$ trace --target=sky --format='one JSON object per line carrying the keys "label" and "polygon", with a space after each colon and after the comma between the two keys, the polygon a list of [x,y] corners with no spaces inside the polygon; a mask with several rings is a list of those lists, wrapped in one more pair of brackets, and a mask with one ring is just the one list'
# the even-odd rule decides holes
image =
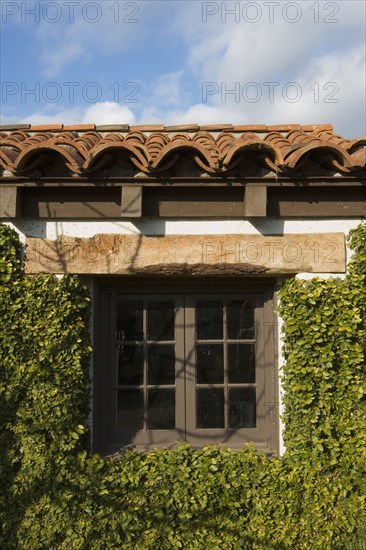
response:
{"label": "sky", "polygon": [[366,4],[365,0],[233,1],[168,0],[38,0],[0,0],[1,18],[1,124],[23,123],[42,124],[209,124],[333,124],[335,132],[350,139],[366,135],[366,70]]}

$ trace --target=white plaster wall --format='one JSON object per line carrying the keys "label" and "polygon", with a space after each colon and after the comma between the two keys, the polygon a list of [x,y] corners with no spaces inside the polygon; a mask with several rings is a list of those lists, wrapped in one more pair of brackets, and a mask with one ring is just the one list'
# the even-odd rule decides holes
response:
{"label": "white plaster wall", "polygon": [[245,220],[183,220],[177,221],[158,219],[160,220],[146,220],[138,222],[131,222],[114,220],[104,221],[47,221],[22,219],[10,224],[21,233],[25,235],[53,239],[62,234],[67,236],[87,238],[99,233],[114,234],[174,235],[183,234],[252,234],[275,235],[294,233],[341,232],[348,233],[349,229],[358,225],[361,219],[337,219],[327,220],[313,219],[303,220],[266,218],[251,221]]}
{"label": "white plaster wall", "polygon": [[[31,236],[55,240],[61,235],[73,237],[89,238],[97,234],[132,234],[155,235],[201,235],[240,234],[251,235],[255,234],[274,235],[324,233],[342,232],[346,235],[362,221],[358,218],[348,219],[314,219],[303,220],[286,219],[240,220],[181,220],[177,221],[167,220],[146,220],[138,222],[114,221],[61,221],[19,220],[10,224],[19,234],[23,243],[27,237]],[[281,378],[283,363],[282,319],[278,318],[278,357],[279,379],[279,408],[280,416],[283,412]],[[344,279],[345,274],[309,273],[299,273],[297,277],[305,279],[316,277],[327,278],[331,276],[339,276]],[[283,426],[280,420],[280,451],[282,455],[285,449],[282,437]],[[346,258],[347,264],[353,252],[346,247]],[[278,277],[276,282],[281,283],[283,277]],[[91,426],[91,416],[88,422]]]}

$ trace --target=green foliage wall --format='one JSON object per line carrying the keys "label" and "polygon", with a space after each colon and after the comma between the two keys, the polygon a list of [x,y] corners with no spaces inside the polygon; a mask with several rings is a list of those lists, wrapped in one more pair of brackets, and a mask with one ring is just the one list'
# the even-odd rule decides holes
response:
{"label": "green foliage wall", "polygon": [[284,371],[285,441],[288,453],[306,458],[314,453],[321,456],[329,465],[337,465],[344,460],[348,461],[366,450],[365,362],[366,294],[365,278],[366,268],[366,236],[365,225],[350,233],[350,243],[357,253],[350,265],[347,278],[343,280],[335,279],[302,281],[296,278],[289,281],[279,293],[281,302],[279,312],[285,322],[285,355],[286,363]]}
{"label": "green foliage wall", "polygon": [[88,370],[90,346],[87,329],[89,299],[85,290],[75,278],[67,276],[60,280],[48,275],[32,278],[23,277],[20,268],[20,245],[16,236],[7,226],[0,226],[0,462],[1,486],[0,509],[2,513],[4,541],[0,545],[1,549],[8,547],[16,533],[16,526],[22,516],[43,493],[52,493],[52,486],[60,469],[72,459],[87,441],[84,424],[88,413]]}
{"label": "green foliage wall", "polygon": [[88,452],[88,435],[85,422],[88,412],[88,366],[90,349],[88,333],[89,297],[76,277],[55,278],[47,275],[31,278],[22,276],[20,256],[21,248],[16,235],[7,226],[0,226],[0,509],[1,519],[0,548],[12,550],[185,549],[325,549],[358,548],[356,532],[365,507],[366,449],[365,367],[366,293],[366,226],[362,225],[351,233],[350,242],[355,252],[346,280],[288,280],[280,291],[280,314],[284,321],[285,363],[283,374],[285,412],[284,416],[286,453],[283,457],[269,459],[247,446],[236,454],[218,446],[195,451],[184,445],[174,450],[163,450],[146,453],[126,452],[117,458],[104,459]]}

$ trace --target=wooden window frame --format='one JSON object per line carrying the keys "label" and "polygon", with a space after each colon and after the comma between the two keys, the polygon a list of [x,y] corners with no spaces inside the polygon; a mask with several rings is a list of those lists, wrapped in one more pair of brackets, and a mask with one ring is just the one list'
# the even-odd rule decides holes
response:
{"label": "wooden window frame", "polygon": [[[276,298],[275,289],[275,280],[271,278],[254,279],[245,277],[241,278],[217,277],[196,279],[179,277],[96,277],[95,280],[93,392],[93,451],[106,455],[119,451],[129,446],[126,442],[118,441],[112,428],[111,413],[113,367],[108,352],[112,347],[107,320],[110,313],[110,297],[118,295],[160,297],[164,299],[182,294],[189,295],[189,300],[195,295],[213,298],[218,294],[225,299],[232,294],[237,295],[256,294],[263,297],[263,307],[259,309],[262,318],[260,322],[262,330],[260,336],[263,340],[261,364],[260,369],[265,373],[263,382],[260,386],[259,407],[259,415],[260,429],[239,429],[235,437],[225,437],[224,433],[214,435],[211,429],[201,431],[199,435],[189,435],[188,439],[193,448],[199,448],[206,444],[222,442],[234,450],[241,448],[247,442],[252,442],[255,448],[271,454],[278,454],[279,438],[279,425],[277,351],[276,317],[274,311]],[[147,450],[158,447],[173,447],[176,441],[185,439],[176,432],[163,434],[161,439],[154,439],[152,446],[142,439],[135,448],[139,450]],[[192,397],[184,396],[186,404]],[[188,386],[188,391],[193,392],[192,387]],[[178,408],[183,406],[177,402]]]}

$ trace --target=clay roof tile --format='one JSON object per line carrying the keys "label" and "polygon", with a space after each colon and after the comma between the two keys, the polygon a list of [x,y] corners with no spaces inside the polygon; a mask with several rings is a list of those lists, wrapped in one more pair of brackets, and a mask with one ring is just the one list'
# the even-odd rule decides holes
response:
{"label": "clay roof tile", "polygon": [[189,124],[165,126],[161,124],[138,125],[130,126],[126,124],[104,125],[85,124],[73,125],[52,124],[31,126],[27,124],[0,126],[0,165],[11,172],[23,171],[37,164],[36,157],[59,152],[71,172],[79,174],[113,163],[116,151],[123,151],[127,158],[138,170],[148,174],[155,174],[168,170],[183,155],[191,155],[194,162],[200,169],[210,174],[223,174],[230,171],[245,157],[275,172],[298,170],[310,157],[324,167],[334,172],[347,174],[365,167],[366,138],[350,140],[336,135],[331,124],[315,125],[284,124],[270,125],[247,125],[213,124],[205,125]]}

